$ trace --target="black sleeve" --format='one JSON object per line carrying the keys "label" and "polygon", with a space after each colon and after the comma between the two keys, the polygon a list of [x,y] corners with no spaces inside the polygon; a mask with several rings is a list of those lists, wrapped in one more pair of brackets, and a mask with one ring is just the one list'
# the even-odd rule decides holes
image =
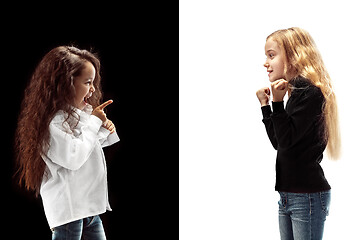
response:
{"label": "black sleeve", "polygon": [[278,145],[274,129],[273,124],[271,118],[272,110],[271,112],[271,108],[268,104],[268,106],[261,107],[262,112],[263,116],[263,120],[262,120],[265,125],[266,130],[271,143],[272,143],[273,147],[277,150],[277,147]]}
{"label": "black sleeve", "polygon": [[324,99],[320,89],[314,86],[302,91],[298,94],[288,101],[287,111],[285,111],[284,106],[284,102],[272,102],[273,112],[271,116],[271,119],[277,142],[279,147],[284,148],[289,147],[295,144],[305,135],[309,128],[311,128],[321,115],[322,111],[322,107]]}

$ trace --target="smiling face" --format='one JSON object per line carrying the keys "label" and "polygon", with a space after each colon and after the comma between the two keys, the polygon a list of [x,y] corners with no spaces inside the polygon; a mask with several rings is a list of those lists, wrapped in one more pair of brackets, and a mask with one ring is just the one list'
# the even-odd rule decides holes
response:
{"label": "smiling face", "polygon": [[87,103],[87,99],[91,97],[92,93],[96,91],[94,87],[93,82],[94,81],[96,72],[94,67],[90,62],[86,61],[82,70],[81,71],[80,75],[74,78],[75,95],[74,106],[79,109],[83,110]]}
{"label": "smiling face", "polygon": [[270,83],[280,79],[286,79],[285,72],[285,66],[286,62],[285,55],[281,49],[275,41],[271,38],[270,38],[266,41],[265,48],[266,61],[264,65],[267,69],[268,74]]}

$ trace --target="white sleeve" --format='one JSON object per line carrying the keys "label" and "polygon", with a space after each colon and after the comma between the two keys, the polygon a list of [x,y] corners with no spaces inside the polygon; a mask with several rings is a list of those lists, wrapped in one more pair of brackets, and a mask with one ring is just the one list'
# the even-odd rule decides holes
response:
{"label": "white sleeve", "polygon": [[62,123],[50,123],[50,144],[47,156],[51,161],[65,168],[72,170],[76,170],[80,168],[86,161],[95,147],[96,141],[98,141],[98,137],[97,134],[103,122],[97,117],[92,114],[89,119],[85,125],[81,127],[81,134],[77,137],[67,131],[63,128]]}
{"label": "white sleeve", "polygon": [[102,147],[106,147],[111,145],[121,140],[120,139],[118,136],[116,130],[114,133],[110,134],[110,131],[103,127],[101,127],[99,133],[98,132],[99,140],[100,142]]}

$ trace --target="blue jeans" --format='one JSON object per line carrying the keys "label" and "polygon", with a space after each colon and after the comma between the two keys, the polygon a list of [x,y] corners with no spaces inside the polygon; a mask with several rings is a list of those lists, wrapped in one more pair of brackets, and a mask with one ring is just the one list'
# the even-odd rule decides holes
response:
{"label": "blue jeans", "polygon": [[92,216],[94,217],[89,217],[72,222],[56,227],[52,231],[52,240],[106,240],[106,238],[102,222],[99,216]]}
{"label": "blue jeans", "polygon": [[329,213],[329,209],[331,197],[331,191],[327,191],[314,193],[299,193],[279,192],[280,196],[279,207],[279,224],[281,240],[321,240],[323,236],[324,226],[325,220]]}

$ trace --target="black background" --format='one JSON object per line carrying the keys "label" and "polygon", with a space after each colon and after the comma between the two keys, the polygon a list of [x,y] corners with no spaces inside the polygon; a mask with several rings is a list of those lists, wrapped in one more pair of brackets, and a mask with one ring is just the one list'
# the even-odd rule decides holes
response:
{"label": "black background", "polygon": [[31,75],[41,58],[54,47],[61,45],[74,45],[98,53],[102,66],[101,71],[104,100],[113,99],[114,103],[107,107],[107,116],[115,123],[121,142],[104,149],[108,166],[109,197],[113,211],[101,215],[108,239],[141,239],[145,238],[164,239],[178,239],[178,202],[179,124],[178,120],[179,102],[179,53],[178,2],[172,2],[176,5],[145,5],[138,3],[131,5],[117,4],[105,6],[92,3],[82,3],[77,6],[63,2],[56,4],[52,1],[52,6],[34,5],[25,6],[19,3],[3,9],[6,17],[2,17],[3,28],[1,34],[1,90],[2,102],[1,112],[3,129],[5,131],[1,172],[3,187],[2,195],[3,219],[6,225],[2,227],[2,236],[12,236],[8,239],[51,239],[51,232],[48,226],[40,198],[36,199],[33,195],[18,187],[13,177],[14,171],[14,133],[24,89]]}

